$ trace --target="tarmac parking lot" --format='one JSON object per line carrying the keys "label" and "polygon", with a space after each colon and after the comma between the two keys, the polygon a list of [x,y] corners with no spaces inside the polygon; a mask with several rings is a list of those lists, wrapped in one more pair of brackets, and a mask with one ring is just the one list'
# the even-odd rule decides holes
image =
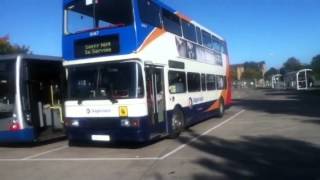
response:
{"label": "tarmac parking lot", "polygon": [[316,92],[307,92],[242,89],[235,89],[234,94],[234,105],[227,110],[223,118],[212,118],[189,128],[177,140],[165,139],[146,145],[130,145],[126,144],[112,145],[85,145],[78,147],[69,147],[67,141],[63,140],[35,146],[12,146],[4,145],[0,146],[0,180],[15,179],[39,179],[43,180],[72,179],[76,180],[89,179],[128,179],[132,180],[149,179],[161,180],[166,179],[224,179],[297,179],[320,180],[320,94]]}

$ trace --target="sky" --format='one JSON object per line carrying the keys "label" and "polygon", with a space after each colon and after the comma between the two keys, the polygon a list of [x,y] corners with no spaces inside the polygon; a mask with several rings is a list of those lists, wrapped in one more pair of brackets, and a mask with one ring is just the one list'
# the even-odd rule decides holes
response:
{"label": "sky", "polygon": [[[228,44],[229,52],[232,65],[246,61],[265,61],[269,67],[279,67],[290,57],[295,57],[299,59],[304,63],[309,63],[313,56],[320,54],[320,0],[161,0],[165,3],[211,30],[225,38]],[[29,46],[34,54],[61,56],[62,48],[61,44],[62,32],[62,0],[1,0],[0,7],[0,37],[6,35],[10,35],[10,41],[16,44]]]}

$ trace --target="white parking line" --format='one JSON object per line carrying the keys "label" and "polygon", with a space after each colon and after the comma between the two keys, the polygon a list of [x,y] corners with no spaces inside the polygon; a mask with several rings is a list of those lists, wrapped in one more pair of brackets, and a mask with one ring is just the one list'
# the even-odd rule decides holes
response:
{"label": "white parking line", "polygon": [[57,148],[53,149],[43,152],[33,155],[29,156],[26,157],[21,159],[22,160],[28,160],[39,157],[40,156],[54,152],[64,149],[68,148],[68,146],[67,145]]}
{"label": "white parking line", "polygon": [[0,159],[0,162],[14,162],[27,161],[29,162],[36,161],[34,162],[39,161],[139,161],[156,160],[161,160],[161,158],[159,157],[144,157],[140,158],[47,158],[29,159]]}
{"label": "white parking line", "polygon": [[186,147],[186,146],[199,139],[200,137],[208,134],[214,130],[222,126],[232,120],[239,116],[241,114],[245,112],[247,110],[241,110],[241,111],[232,116],[226,120],[217,125],[213,127],[201,134],[193,138],[186,143],[181,145],[175,149],[168,153],[162,156],[161,159],[162,160],[176,153]]}
{"label": "white parking line", "polygon": [[218,128],[229,122],[237,117],[241,114],[245,112],[247,110],[242,110],[237,113],[224,121],[213,127],[209,129],[203,133],[193,138],[186,143],[179,146],[173,150],[166,154],[160,157],[143,157],[123,158],[37,158],[37,157],[54,152],[68,148],[68,146],[67,145],[53,149],[33,155],[20,159],[0,159],[0,162],[7,162],[28,161],[136,161],[159,160],[163,160],[176,153],[184,148],[188,145],[197,140],[202,136],[206,135]]}

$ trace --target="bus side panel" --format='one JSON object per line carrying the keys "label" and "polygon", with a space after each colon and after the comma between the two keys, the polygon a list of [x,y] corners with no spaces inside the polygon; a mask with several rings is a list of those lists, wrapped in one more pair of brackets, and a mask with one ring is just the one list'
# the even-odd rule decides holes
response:
{"label": "bus side panel", "polygon": [[33,142],[34,140],[34,130],[31,128],[27,128],[29,129],[24,129],[16,131],[1,131],[0,134],[0,142],[3,143],[21,142]]}

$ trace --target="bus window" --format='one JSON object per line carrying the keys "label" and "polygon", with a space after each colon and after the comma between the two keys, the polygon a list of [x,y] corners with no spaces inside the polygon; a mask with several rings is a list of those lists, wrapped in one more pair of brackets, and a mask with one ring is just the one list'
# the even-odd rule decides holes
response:
{"label": "bus window", "polygon": [[226,85],[225,84],[226,82],[224,81],[226,81],[224,77],[225,76],[217,76],[217,88],[218,90],[222,90],[225,89]]}
{"label": "bus window", "polygon": [[180,23],[180,20],[178,16],[172,13],[167,10],[163,9],[162,12],[163,25],[165,30],[169,32],[173,33],[179,36],[181,36],[182,35]]}
{"label": "bus window", "polygon": [[13,61],[0,61],[0,119],[3,118],[12,117],[14,107],[15,99],[15,79],[14,81],[15,74],[14,76],[15,70],[15,62]]}
{"label": "bus window", "polygon": [[122,1],[114,0],[109,0],[107,1],[94,1],[97,3],[88,3],[88,5],[86,1],[74,1],[69,4],[66,8],[66,12],[67,18],[66,16],[67,22],[66,26],[67,33],[75,33],[83,31],[93,30],[97,28],[107,28],[132,25],[133,21],[133,17],[131,0],[120,0]]}
{"label": "bus window", "polygon": [[181,20],[182,27],[183,33],[184,38],[185,38],[191,41],[196,42],[196,38],[195,27],[194,25],[184,20]]}
{"label": "bus window", "polygon": [[203,45],[207,47],[208,48],[212,48],[212,41],[211,36],[208,32],[204,31],[202,31],[202,33]]}
{"label": "bus window", "polygon": [[199,27],[196,27],[196,28],[197,42],[201,45],[202,45],[202,41],[201,30]]}
{"label": "bus window", "polygon": [[160,7],[155,4],[149,0],[140,0],[139,3],[139,7],[140,17],[142,21],[143,22],[155,27],[161,27],[160,14]]}
{"label": "bus window", "polygon": [[201,88],[200,87],[200,74],[196,73],[187,73],[188,89],[189,92],[199,92]]}
{"label": "bus window", "polygon": [[227,45],[225,41],[223,41],[222,44],[222,53],[224,54],[228,54],[227,47]]}
{"label": "bus window", "polygon": [[222,52],[222,46],[219,39],[218,39],[214,36],[212,36],[212,40],[213,44],[211,45],[213,45],[213,49],[218,52],[220,52],[218,53]]}
{"label": "bus window", "polygon": [[207,86],[207,90],[216,90],[216,76],[214,75],[207,75],[206,78]]}
{"label": "bus window", "polygon": [[202,91],[206,91],[206,79],[205,74],[201,74],[201,87]]}
{"label": "bus window", "polygon": [[182,93],[186,92],[186,77],[185,72],[173,71],[169,71],[169,91],[171,94]]}
{"label": "bus window", "polygon": [[142,74],[141,67],[137,63],[131,62],[125,63],[112,63],[100,64],[88,66],[84,66],[74,67],[70,68],[69,76],[70,78],[69,97],[72,99],[84,99],[82,98],[91,99],[100,99],[107,98],[117,99],[138,98],[143,97],[144,93],[143,88]]}

